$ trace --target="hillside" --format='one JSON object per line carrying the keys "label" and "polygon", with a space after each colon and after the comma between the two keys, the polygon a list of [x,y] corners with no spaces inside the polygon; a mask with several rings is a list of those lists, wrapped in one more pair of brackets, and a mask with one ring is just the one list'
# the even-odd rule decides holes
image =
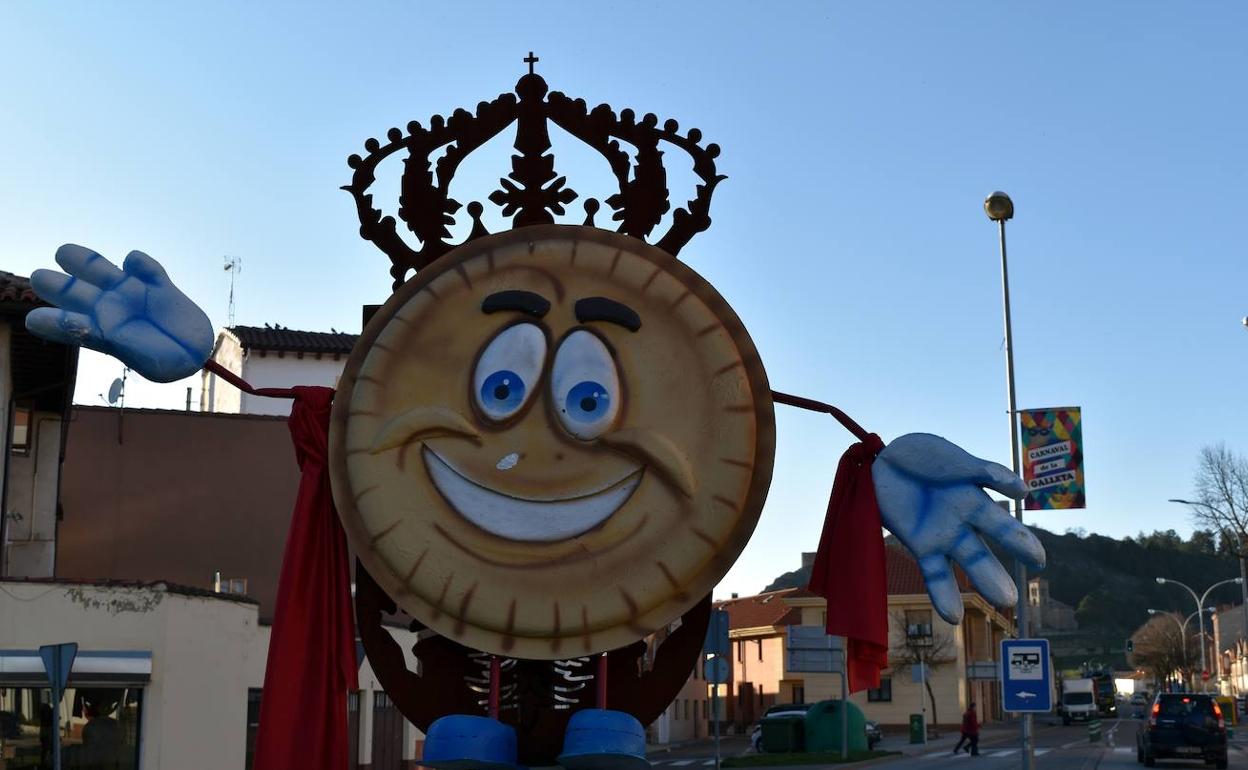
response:
{"label": "hillside", "polygon": [[[1148,608],[1179,611],[1186,615],[1196,608],[1190,595],[1182,587],[1158,584],[1154,578],[1160,576],[1180,581],[1200,590],[1220,580],[1236,577],[1240,573],[1235,559],[1218,546],[1211,533],[1198,531],[1187,542],[1171,531],[1118,539],[1075,531],[1062,535],[1032,527],[1048,554],[1048,565],[1039,575],[1049,580],[1051,597],[1075,607],[1080,629],[1070,654],[1097,657],[1111,663],[1121,656],[1122,641],[1148,619]],[[802,569],[780,575],[765,591],[807,584],[810,570]],[[1212,604],[1239,603],[1239,588],[1235,584],[1219,588],[1209,597]]]}

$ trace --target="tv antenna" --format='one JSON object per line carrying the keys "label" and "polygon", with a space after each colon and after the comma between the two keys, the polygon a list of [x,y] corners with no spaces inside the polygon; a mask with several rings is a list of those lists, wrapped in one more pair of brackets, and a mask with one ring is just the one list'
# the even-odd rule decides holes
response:
{"label": "tv antenna", "polygon": [[230,273],[230,284],[227,326],[232,327],[235,325],[235,277],[241,272],[242,266],[242,262],[241,258],[237,257],[226,256],[224,260],[224,271]]}

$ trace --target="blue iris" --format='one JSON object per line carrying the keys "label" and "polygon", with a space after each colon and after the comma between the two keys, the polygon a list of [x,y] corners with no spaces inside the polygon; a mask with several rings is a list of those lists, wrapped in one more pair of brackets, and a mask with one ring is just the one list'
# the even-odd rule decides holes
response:
{"label": "blue iris", "polygon": [[605,387],[599,383],[592,381],[583,381],[571,388],[565,400],[564,412],[571,418],[579,422],[590,423],[597,421],[608,413],[610,405],[610,395]]}
{"label": "blue iris", "polygon": [[489,413],[506,413],[516,410],[523,402],[526,390],[523,380],[515,373],[509,370],[499,370],[489,375],[482,384],[480,394],[481,405]]}

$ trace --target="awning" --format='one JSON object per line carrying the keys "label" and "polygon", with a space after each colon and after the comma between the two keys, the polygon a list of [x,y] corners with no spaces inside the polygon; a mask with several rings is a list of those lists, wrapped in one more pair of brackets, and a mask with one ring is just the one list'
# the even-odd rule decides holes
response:
{"label": "awning", "polygon": [[[74,661],[68,681],[68,687],[115,686],[144,686],[151,680],[152,656],[150,651],[101,651],[80,651]],[[0,650],[0,687],[23,687],[47,685],[48,681],[38,650]]]}

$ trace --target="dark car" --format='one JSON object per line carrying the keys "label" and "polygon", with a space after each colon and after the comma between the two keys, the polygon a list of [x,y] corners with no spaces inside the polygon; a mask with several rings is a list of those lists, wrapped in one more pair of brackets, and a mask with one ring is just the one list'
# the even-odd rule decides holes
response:
{"label": "dark car", "polygon": [[868,748],[873,750],[878,743],[882,740],[882,732],[877,722],[870,720],[866,720],[865,727]]}
{"label": "dark car", "polygon": [[1196,759],[1225,769],[1228,765],[1227,735],[1224,717],[1219,704],[1209,695],[1189,693],[1162,693],[1153,702],[1147,721],[1142,724],[1137,735],[1137,760],[1150,767],[1154,766],[1158,758]]}

